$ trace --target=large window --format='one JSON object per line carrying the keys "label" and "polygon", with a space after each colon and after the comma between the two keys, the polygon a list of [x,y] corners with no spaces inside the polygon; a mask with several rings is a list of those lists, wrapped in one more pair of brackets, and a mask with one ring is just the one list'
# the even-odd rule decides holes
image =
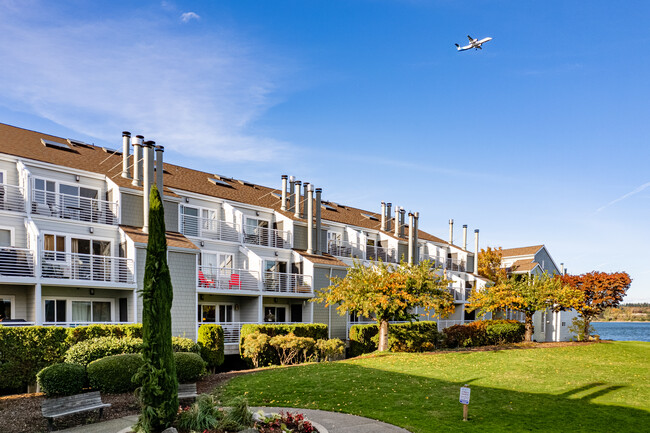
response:
{"label": "large window", "polygon": [[0,296],[0,322],[2,321],[9,320],[14,318],[13,313],[15,302],[14,297]]}
{"label": "large window", "polygon": [[45,253],[44,256],[46,260],[65,261],[65,237],[63,236],[48,234],[44,234],[44,249]]}
{"label": "large window", "polygon": [[286,314],[286,306],[264,306],[264,322],[272,322],[281,323],[287,321]]}
{"label": "large window", "polygon": [[76,323],[83,322],[96,323],[113,322],[113,301],[106,299],[44,299],[44,322],[72,322]]}
{"label": "large window", "polygon": [[56,299],[46,299],[44,302],[44,322],[66,322],[66,300]]}
{"label": "large window", "polygon": [[259,245],[269,246],[270,237],[269,236],[269,221],[253,218],[245,218],[244,233],[246,243],[254,244]]}
{"label": "large window", "polygon": [[199,315],[198,319],[200,323],[232,323],[234,320],[234,304],[199,304]]}

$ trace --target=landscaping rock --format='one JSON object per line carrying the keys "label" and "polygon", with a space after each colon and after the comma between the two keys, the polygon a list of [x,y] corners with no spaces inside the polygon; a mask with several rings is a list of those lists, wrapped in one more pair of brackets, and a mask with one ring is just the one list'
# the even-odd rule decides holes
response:
{"label": "landscaping rock", "polygon": [[173,427],[170,427],[166,429],[161,433],[178,433],[177,429]]}

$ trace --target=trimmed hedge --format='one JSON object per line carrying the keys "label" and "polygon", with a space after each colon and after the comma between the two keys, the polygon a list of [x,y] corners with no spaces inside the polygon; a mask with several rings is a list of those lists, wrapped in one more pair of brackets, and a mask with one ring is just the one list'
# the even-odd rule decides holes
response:
{"label": "trimmed hedge", "polygon": [[455,325],[444,329],[444,345],[449,348],[464,347],[472,347],[513,343],[523,341],[525,332],[525,325],[521,322],[510,320],[480,320],[463,325]]}
{"label": "trimmed hedge", "polygon": [[16,392],[24,392],[29,384],[35,383],[37,373],[44,368],[54,364],[63,362],[65,352],[68,347],[66,340],[68,333],[67,328],[34,326],[26,327],[10,327],[0,326],[0,394]]}
{"label": "trimmed hedge", "polygon": [[80,364],[85,366],[93,361],[113,355],[129,353],[137,353],[141,352],[143,343],[141,339],[129,337],[122,338],[110,337],[100,337],[94,339],[83,341],[72,346],[66,353],[65,358],[66,362]]}
{"label": "trimmed hedge", "polygon": [[[442,337],[437,328],[437,322],[433,321],[420,321],[417,322],[390,324],[389,329],[388,342],[389,350],[393,352],[422,352],[434,350],[440,346]],[[377,350],[379,337],[378,332],[378,325],[374,324],[366,325],[353,325],[350,330],[350,339],[349,356],[354,357]]]}
{"label": "trimmed hedge", "polygon": [[[349,357],[355,357],[366,353],[370,353],[377,350],[377,342],[372,339],[378,335],[378,325],[374,324],[368,324],[366,325],[354,325],[350,327],[349,339],[350,341],[348,352]],[[390,325],[389,327],[389,336],[390,334]]]}
{"label": "trimmed hedge", "polygon": [[206,373],[206,362],[201,357],[201,356],[195,353],[183,352],[174,352],[174,358],[176,366],[176,371],[178,383],[195,383],[202,376]]}
{"label": "trimmed hedge", "polygon": [[48,397],[57,396],[67,396],[81,393],[86,383],[86,370],[81,364],[59,363],[46,367],[37,373],[37,382],[42,390]]}
{"label": "trimmed hedge", "polygon": [[207,362],[207,367],[214,370],[218,366],[222,365],[225,359],[224,350],[224,333],[223,329],[220,325],[210,324],[204,324],[199,327],[197,340],[201,351],[200,353],[202,358]]}
{"label": "trimmed hedge", "polygon": [[201,348],[199,344],[195,342],[191,339],[182,337],[176,337],[172,336],[172,350],[175,352],[182,352],[200,354],[201,352]]}
{"label": "trimmed hedge", "polygon": [[123,338],[127,337],[142,338],[142,324],[115,325],[101,324],[68,328],[69,335],[67,341],[70,346],[80,342],[101,337],[110,337]]}
{"label": "trimmed hedge", "polygon": [[139,385],[132,380],[137,371],[144,363],[142,355],[138,353],[123,354],[108,356],[91,362],[87,367],[87,373],[89,381],[91,387],[106,393],[120,393],[129,392],[135,390]]}
{"label": "trimmed hedge", "polygon": [[[298,337],[308,337],[316,340],[328,338],[328,329],[326,324],[309,324],[297,323],[295,324],[284,324],[280,325],[272,324],[246,324],[242,326],[240,333],[240,354],[246,361],[250,363],[251,359],[244,356],[243,347],[246,336],[258,332],[272,337],[282,335],[293,334]],[[280,365],[280,360],[277,353],[273,348],[269,346],[260,357],[259,365]]]}

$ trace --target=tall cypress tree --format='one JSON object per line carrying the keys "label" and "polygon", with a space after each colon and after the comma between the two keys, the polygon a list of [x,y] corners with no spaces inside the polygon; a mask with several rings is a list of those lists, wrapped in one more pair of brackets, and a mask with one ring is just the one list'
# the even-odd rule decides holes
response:
{"label": "tall cypress tree", "polygon": [[140,382],[139,396],[142,408],[142,412],[136,426],[137,431],[149,433],[161,431],[170,426],[175,419],[178,408],[178,385],[171,341],[171,308],[173,296],[173,290],[166,258],[167,252],[163,206],[160,195],[155,185],[151,187],[149,219],[149,235],[143,287],[141,291],[143,310],[143,350],[144,364],[136,376],[136,380]]}

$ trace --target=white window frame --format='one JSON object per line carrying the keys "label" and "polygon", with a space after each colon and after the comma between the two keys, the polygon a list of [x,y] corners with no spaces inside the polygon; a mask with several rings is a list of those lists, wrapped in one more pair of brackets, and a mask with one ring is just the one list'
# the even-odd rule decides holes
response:
{"label": "white window frame", "polygon": [[185,214],[183,209],[187,208],[196,209],[197,211],[197,236],[187,235],[193,237],[202,237],[203,230],[208,230],[203,227],[203,221],[208,218],[203,216],[203,212],[213,212],[217,218],[212,219],[215,221],[221,221],[221,215],[222,207],[214,208],[196,205],[191,205],[186,203],[178,206],[178,211],[179,225],[183,225],[180,228],[184,230],[184,226],[183,219]]}
{"label": "white window frame", "polygon": [[[284,308],[285,310],[285,321],[283,322],[266,322],[264,315],[262,318],[264,323],[286,323],[290,323],[290,304],[284,304],[276,303],[266,304],[267,303],[263,304],[263,312],[267,307],[272,308]],[[275,315],[277,316],[277,310]]]}
{"label": "white window frame", "polygon": [[[203,315],[203,311],[202,306],[211,306],[215,307],[215,322],[204,322],[202,321],[199,323],[229,324],[237,322],[236,311],[234,302],[218,302],[200,301],[198,305],[199,312],[201,312],[201,318]],[[231,306],[233,312],[232,317],[232,321],[228,322],[221,320],[219,309],[220,306]]]}
{"label": "white window frame", "polygon": [[13,295],[0,295],[0,301],[9,301],[11,304],[11,308],[9,320],[11,320],[15,319],[15,311],[16,307],[15,296]]}
{"label": "white window frame", "polygon": [[83,240],[88,240],[92,242],[94,240],[108,242],[110,243],[110,257],[116,257],[117,255],[115,251],[116,246],[113,238],[98,236],[90,236],[83,234],[78,234],[67,232],[60,232],[47,230],[42,232],[41,236],[39,236],[39,246],[41,251],[45,251],[44,248],[44,243],[45,235],[61,236],[65,238],[65,248],[64,253],[71,253],[71,244],[72,238]]}
{"label": "white window frame", "polygon": [[[78,323],[72,320],[72,302],[76,301],[85,302],[110,302],[110,323],[115,323],[115,298],[78,297],[51,296],[42,297],[42,307],[43,323]],[[45,302],[49,300],[66,300],[66,322],[45,322]],[[105,322],[96,322],[91,318],[90,323],[107,323]],[[92,307],[91,309],[91,316],[92,314]]]}
{"label": "white window frame", "polygon": [[0,184],[7,184],[7,170],[3,169],[0,169]]}

